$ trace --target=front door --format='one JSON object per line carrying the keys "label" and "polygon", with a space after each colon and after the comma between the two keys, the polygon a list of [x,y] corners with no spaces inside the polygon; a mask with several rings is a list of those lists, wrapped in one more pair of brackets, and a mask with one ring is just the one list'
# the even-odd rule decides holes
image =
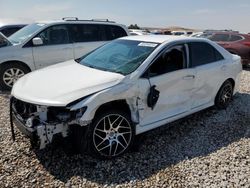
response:
{"label": "front door", "polygon": [[[192,103],[191,100],[192,91],[194,86],[195,80],[195,69],[187,69],[186,45],[177,45],[172,47],[161,54],[153,63],[149,68],[145,76],[139,80],[139,85],[141,96],[139,96],[140,126],[149,126],[155,123],[181,114],[189,111]],[[155,89],[159,91],[159,97],[154,107],[149,107],[147,103],[148,103],[148,95],[151,87],[155,86]]]}
{"label": "front door", "polygon": [[55,25],[57,26],[52,26],[46,29],[36,36],[37,37],[41,38],[43,41],[43,45],[39,46],[36,46],[32,47],[33,52],[33,56],[35,64],[38,69],[44,67],[54,64],[66,61],[72,59],[74,59],[73,49],[73,45],[74,44],[70,43],[67,27],[64,25]]}

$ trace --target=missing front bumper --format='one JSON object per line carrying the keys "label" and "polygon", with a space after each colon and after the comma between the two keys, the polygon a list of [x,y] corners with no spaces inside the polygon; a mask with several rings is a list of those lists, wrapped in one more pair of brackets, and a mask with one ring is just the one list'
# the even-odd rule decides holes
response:
{"label": "missing front bumper", "polygon": [[20,131],[21,132],[25,135],[31,139],[35,139],[36,136],[35,131],[34,129],[26,127],[21,121],[22,120],[20,120],[16,117],[18,116],[12,115],[13,122]]}
{"label": "missing front bumper", "polygon": [[39,148],[42,149],[44,149],[48,144],[52,143],[53,139],[55,136],[56,135],[60,135],[63,137],[67,137],[68,135],[68,125],[66,124],[41,124],[37,126],[34,128],[30,128],[25,125],[15,114],[12,114],[12,118],[13,122],[18,129],[26,136],[30,138],[31,140],[36,142],[39,144]]}

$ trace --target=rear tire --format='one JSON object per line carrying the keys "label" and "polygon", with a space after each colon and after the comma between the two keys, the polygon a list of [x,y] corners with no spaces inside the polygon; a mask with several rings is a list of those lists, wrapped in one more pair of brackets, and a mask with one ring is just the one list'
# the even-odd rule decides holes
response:
{"label": "rear tire", "polygon": [[11,63],[6,63],[2,65],[1,64],[0,71],[0,89],[5,90],[11,90],[12,87],[17,80],[29,72],[31,71],[28,68],[21,64],[16,62],[9,62]]}
{"label": "rear tire", "polygon": [[233,96],[233,84],[228,80],[226,80],[221,87],[216,96],[215,101],[215,106],[219,109],[226,109],[231,101]]}

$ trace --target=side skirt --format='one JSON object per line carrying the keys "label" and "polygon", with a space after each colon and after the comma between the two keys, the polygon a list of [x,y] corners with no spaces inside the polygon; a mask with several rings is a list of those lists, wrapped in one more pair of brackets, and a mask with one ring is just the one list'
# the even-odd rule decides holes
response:
{"label": "side skirt", "polygon": [[194,108],[190,111],[185,112],[172,117],[168,118],[158,121],[155,122],[147,125],[139,125],[141,124],[136,125],[136,135],[140,134],[145,132],[159,127],[172,122],[187,116],[197,112],[205,109],[210,107],[214,105],[214,104],[215,103],[211,102],[196,108]]}

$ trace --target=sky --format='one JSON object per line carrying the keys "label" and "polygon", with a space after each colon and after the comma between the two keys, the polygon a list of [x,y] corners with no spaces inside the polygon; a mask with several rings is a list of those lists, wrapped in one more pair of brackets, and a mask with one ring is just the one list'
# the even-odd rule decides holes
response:
{"label": "sky", "polygon": [[250,32],[250,0],[191,0],[187,1],[165,0],[7,0],[0,0],[0,23],[31,23],[35,21],[60,19],[63,17],[68,17],[72,16],[81,19],[109,19],[125,25],[136,24],[142,27],[158,27],[179,26],[197,29],[231,29],[246,33]]}

